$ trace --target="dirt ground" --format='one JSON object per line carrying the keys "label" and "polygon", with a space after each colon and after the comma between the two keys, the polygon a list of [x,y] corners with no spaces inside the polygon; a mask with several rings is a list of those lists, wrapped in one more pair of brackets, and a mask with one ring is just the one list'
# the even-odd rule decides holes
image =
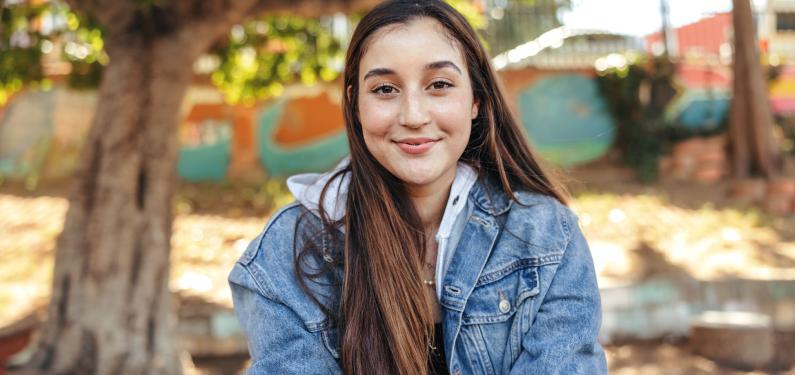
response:
{"label": "dirt ground", "polygon": [[692,353],[686,341],[670,342],[657,340],[634,342],[618,345],[610,345],[605,347],[610,375],[702,375],[711,374],[734,375],[744,374],[749,375],[776,374],[783,375],[795,375],[795,369],[785,369],[745,371],[724,367],[710,360]]}
{"label": "dirt ground", "polygon": [[600,278],[600,286],[625,283],[670,273],[685,273],[697,279],[714,279],[726,277],[738,277],[754,279],[795,279],[795,215],[781,216],[767,215],[759,206],[738,204],[728,197],[729,181],[706,184],[663,179],[653,184],[642,184],[635,181],[630,170],[603,162],[568,171],[567,184],[575,198],[571,205],[579,216],[581,225],[589,241]]}

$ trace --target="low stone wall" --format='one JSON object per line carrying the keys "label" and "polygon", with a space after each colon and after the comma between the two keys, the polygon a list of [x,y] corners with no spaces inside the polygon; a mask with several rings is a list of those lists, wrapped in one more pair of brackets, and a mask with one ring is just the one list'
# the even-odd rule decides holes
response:
{"label": "low stone wall", "polygon": [[676,279],[651,279],[629,285],[601,289],[603,316],[600,338],[604,343],[627,339],[648,339],[675,336],[687,336],[692,319],[707,311],[743,311],[760,313],[770,316],[773,330],[784,332],[795,331],[795,280],[762,280],[732,279],[709,281],[702,281],[683,277]]}

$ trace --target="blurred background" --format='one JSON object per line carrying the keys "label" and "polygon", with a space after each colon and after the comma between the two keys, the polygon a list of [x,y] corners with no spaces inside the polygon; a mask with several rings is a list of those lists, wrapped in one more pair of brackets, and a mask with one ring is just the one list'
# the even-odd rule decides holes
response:
{"label": "blurred background", "polygon": [[[596,263],[604,308],[600,340],[605,344],[611,374],[795,374],[795,15],[794,0],[450,0],[480,32],[531,144],[549,164],[560,168]],[[188,371],[201,374],[237,373],[247,358],[247,347],[232,309],[226,277],[233,264],[275,209],[293,200],[283,181],[291,174],[327,170],[348,153],[340,105],[340,76],[346,44],[358,19],[376,0],[315,14],[301,9],[251,12],[229,26],[194,59],[176,125],[177,152],[169,285],[174,295],[179,343],[193,358]],[[111,42],[101,14],[76,1],[0,0],[0,335],[0,372],[27,362],[35,350],[29,343],[43,323],[52,294],[57,238],[63,229],[72,185],[93,126],[101,126],[103,72],[114,63],[107,50],[126,48]],[[168,9],[166,0],[136,2],[144,9]]]}

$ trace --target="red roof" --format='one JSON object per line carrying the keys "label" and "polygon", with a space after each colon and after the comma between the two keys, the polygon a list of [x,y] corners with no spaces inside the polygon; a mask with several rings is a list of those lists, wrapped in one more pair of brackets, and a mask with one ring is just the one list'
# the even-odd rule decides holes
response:
{"label": "red roof", "polygon": [[[692,51],[712,55],[718,55],[720,51],[720,46],[724,43],[730,42],[730,38],[732,29],[732,20],[730,11],[725,13],[718,13],[690,24],[679,27],[674,29],[678,47],[678,53],[681,55]],[[662,40],[661,32],[656,32],[645,37],[647,50],[651,50],[651,45]]]}

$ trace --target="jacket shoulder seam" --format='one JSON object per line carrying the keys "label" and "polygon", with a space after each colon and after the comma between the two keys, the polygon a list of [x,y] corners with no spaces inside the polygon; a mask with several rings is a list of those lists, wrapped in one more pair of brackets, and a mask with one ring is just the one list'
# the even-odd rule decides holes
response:
{"label": "jacket shoulder seam", "polygon": [[268,222],[260,234],[256,239],[256,243],[254,248],[247,252],[240,258],[238,262],[255,284],[260,294],[275,301],[282,303],[284,302],[275,292],[269,276],[261,267],[253,261],[262,250],[262,242],[268,234],[275,223],[285,214],[301,204],[297,202],[293,202],[282,208],[272,215]]}
{"label": "jacket shoulder seam", "polygon": [[240,257],[239,261],[245,265],[249,265],[261,250],[262,242],[269,232],[272,227],[280,218],[283,214],[301,205],[297,202],[294,202],[280,209],[269,218],[267,223],[260,234],[256,239],[257,242],[255,248],[245,253]]}

